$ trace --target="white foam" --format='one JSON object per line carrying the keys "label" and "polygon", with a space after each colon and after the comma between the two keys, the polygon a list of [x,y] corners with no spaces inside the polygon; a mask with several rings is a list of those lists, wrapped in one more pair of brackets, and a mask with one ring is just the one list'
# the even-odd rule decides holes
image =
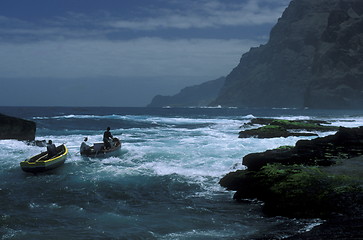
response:
{"label": "white foam", "polygon": [[71,114],[69,115],[60,115],[48,117],[33,117],[34,120],[38,120],[55,119],[124,119],[128,117],[121,115],[114,115],[116,114],[108,115],[79,115]]}
{"label": "white foam", "polygon": [[363,126],[363,117],[346,117],[344,118],[334,119],[330,120],[332,121],[331,125],[334,126],[339,126],[348,127],[350,128]]}
{"label": "white foam", "polygon": [[[123,141],[122,152],[121,156],[98,160],[90,160],[98,166],[98,172],[106,174],[117,175],[168,175],[175,174],[183,176],[194,182],[211,189],[217,191],[214,186],[220,177],[235,169],[243,169],[242,158],[247,154],[254,152],[259,152],[285,145],[294,145],[301,137],[262,139],[253,138],[239,139],[238,134],[242,125],[256,116],[246,115],[238,117],[191,118],[185,117],[168,117],[121,115],[98,116],[94,115],[68,115],[53,117],[72,118],[84,118],[127,119],[131,121],[140,121],[148,123],[154,122],[160,124],[157,128],[138,128],[122,129],[122,135],[115,135]],[[0,159],[11,168],[19,167],[19,162],[44,150],[45,148],[26,145],[22,142],[13,140],[1,140],[0,145]],[[42,136],[40,140],[45,139],[52,139],[55,145],[66,144],[70,154],[66,162],[73,164],[84,163],[84,159],[79,155],[79,147],[85,135],[81,130],[66,132],[62,135],[50,135]],[[357,126],[363,123],[363,117],[358,118],[349,117],[341,119],[334,119],[333,125],[340,126]],[[102,135],[88,132],[89,144],[102,141]],[[288,117],[288,119],[310,119],[310,117],[302,116]],[[322,137],[333,133],[333,131],[328,133],[319,133]],[[188,128],[189,125],[197,125],[197,127]],[[303,139],[312,139],[308,137]],[[182,125],[177,127],[174,125]]]}
{"label": "white foam", "polygon": [[190,231],[173,233],[164,235],[165,236],[158,236],[158,239],[209,239],[219,239],[235,237],[238,238],[240,233],[234,232],[234,230],[233,229],[229,229],[223,228],[224,229],[210,230],[194,230]]}

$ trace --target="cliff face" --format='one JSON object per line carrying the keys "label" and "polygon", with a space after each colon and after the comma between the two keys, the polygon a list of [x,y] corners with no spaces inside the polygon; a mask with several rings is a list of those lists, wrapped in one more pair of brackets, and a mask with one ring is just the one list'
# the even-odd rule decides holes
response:
{"label": "cliff face", "polygon": [[324,108],[363,108],[363,0],[293,0],[271,32],[269,42],[257,48],[253,48],[247,53],[243,55],[239,64],[226,78],[226,82],[219,95],[212,105],[248,107],[301,107]]}
{"label": "cliff face", "polygon": [[0,115],[0,139],[13,139],[29,141],[33,141],[35,138],[36,126],[35,122],[30,121],[8,116],[1,114]]}
{"label": "cliff face", "polygon": [[175,107],[198,106],[208,106],[217,96],[225,81],[225,77],[221,77],[221,78],[203,83],[199,85],[184,88],[177,94],[173,96],[163,96],[159,95],[154,97],[152,101],[147,107],[161,107],[170,106]]}

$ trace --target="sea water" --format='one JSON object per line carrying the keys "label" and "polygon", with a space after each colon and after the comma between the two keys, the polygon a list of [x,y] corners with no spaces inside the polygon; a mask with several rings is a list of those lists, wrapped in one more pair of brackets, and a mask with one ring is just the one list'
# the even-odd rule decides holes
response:
{"label": "sea water", "polygon": [[[363,111],[323,111],[284,109],[265,110],[261,109],[161,108],[81,108],[57,107],[53,108],[37,107],[0,107],[1,113],[35,121],[37,125],[36,140],[52,140],[56,145],[65,144],[69,150],[69,155],[64,165],[52,171],[36,175],[23,172],[18,164],[23,160],[44,151],[46,147],[39,147],[15,140],[0,140],[0,239],[249,239],[263,237],[279,239],[301,231],[305,231],[322,222],[318,219],[307,220],[264,216],[261,211],[262,203],[257,201],[241,203],[234,202],[232,198],[233,194],[219,186],[218,182],[228,172],[243,169],[242,157],[248,153],[259,152],[285,145],[294,145],[299,139],[311,139],[311,137],[298,137],[263,139],[252,138],[238,139],[238,131],[251,127],[242,126],[254,117],[271,117],[285,119],[304,119],[325,120],[336,126],[356,127],[363,124]],[[113,136],[122,140],[122,149],[119,156],[100,159],[93,159],[82,157],[79,152],[79,147],[85,136],[90,143],[101,142],[103,133],[109,125]],[[335,132],[317,134],[324,136]]]}

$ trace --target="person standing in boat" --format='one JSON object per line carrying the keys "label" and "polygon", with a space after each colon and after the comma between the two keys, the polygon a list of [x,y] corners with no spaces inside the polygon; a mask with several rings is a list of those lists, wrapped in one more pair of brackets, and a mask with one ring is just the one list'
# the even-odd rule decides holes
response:
{"label": "person standing in boat", "polygon": [[57,154],[56,146],[52,143],[52,140],[49,140],[47,146],[47,151],[49,160],[50,159]]}
{"label": "person standing in boat", "polygon": [[104,133],[103,137],[104,147],[107,149],[111,148],[111,143],[113,139],[113,137],[110,131],[110,127],[107,127],[107,129]]}

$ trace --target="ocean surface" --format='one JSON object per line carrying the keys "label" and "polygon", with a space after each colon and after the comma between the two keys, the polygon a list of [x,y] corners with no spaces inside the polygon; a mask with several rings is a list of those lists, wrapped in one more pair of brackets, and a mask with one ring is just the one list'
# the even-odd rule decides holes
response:
{"label": "ocean surface", "polygon": [[[294,145],[301,137],[265,139],[239,139],[238,134],[243,124],[256,117],[271,117],[285,119],[316,119],[328,121],[337,126],[355,127],[363,125],[363,111],[328,111],[285,109],[189,108],[99,108],[64,107],[0,107],[0,113],[31,120],[37,123],[36,140],[52,140],[57,145],[66,144],[70,153],[64,165],[52,171],[35,175],[23,172],[18,164],[23,160],[44,151],[44,147],[33,146],[17,140],[0,140],[0,235],[2,239],[181,239],[250,239],[264,236],[273,239],[281,239],[294,233],[308,230],[322,222],[318,219],[290,219],[282,217],[265,217],[261,211],[262,203],[257,201],[238,203],[232,200],[233,193],[219,186],[218,181],[228,172],[244,168],[241,163],[242,157],[249,153],[263,151],[285,145]],[[91,159],[80,156],[79,147],[84,137],[88,137],[90,143],[101,142],[103,133],[109,125],[114,136],[122,140],[122,150],[119,156],[101,159]],[[319,136],[326,136],[335,132],[319,133]]]}

